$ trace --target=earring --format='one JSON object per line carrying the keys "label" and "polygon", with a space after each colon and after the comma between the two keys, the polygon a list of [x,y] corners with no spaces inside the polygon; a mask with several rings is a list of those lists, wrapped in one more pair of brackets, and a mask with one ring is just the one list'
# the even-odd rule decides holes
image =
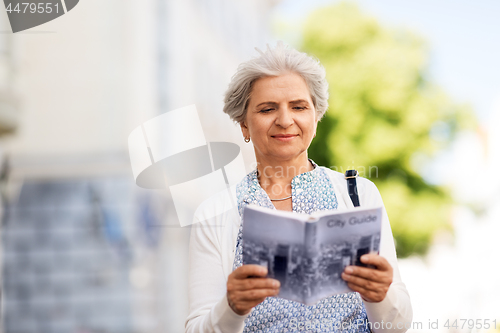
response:
{"label": "earring", "polygon": [[247,143],[251,142],[250,141],[250,138],[248,137],[243,140]]}

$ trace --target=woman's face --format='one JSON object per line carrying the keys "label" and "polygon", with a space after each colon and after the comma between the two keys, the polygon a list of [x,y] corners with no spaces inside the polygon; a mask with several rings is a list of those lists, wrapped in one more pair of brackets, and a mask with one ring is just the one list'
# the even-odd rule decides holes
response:
{"label": "woman's face", "polygon": [[245,120],[240,124],[244,137],[250,137],[254,146],[257,160],[278,161],[289,161],[298,157],[302,154],[307,154],[307,149],[315,135],[317,123],[315,109],[305,80],[297,74],[291,73],[275,77],[264,77],[254,82],[249,102]]}

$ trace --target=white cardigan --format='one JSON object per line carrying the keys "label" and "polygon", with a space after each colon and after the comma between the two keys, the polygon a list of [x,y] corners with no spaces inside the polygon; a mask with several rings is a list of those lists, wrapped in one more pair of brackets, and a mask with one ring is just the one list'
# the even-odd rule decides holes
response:
{"label": "white cardigan", "polygon": [[[227,277],[232,272],[237,236],[241,220],[237,210],[236,191],[234,185],[229,193],[223,193],[204,202],[195,213],[195,222],[192,226],[189,250],[189,314],[185,323],[186,333],[231,333],[242,332],[246,315],[241,316],[235,313],[228,305],[226,294]],[[405,325],[409,328],[412,318],[412,310],[409,295],[400,277],[392,233],[387,214],[384,207],[382,223],[382,231],[380,249],[380,255],[387,259],[393,268],[393,281],[384,300],[377,303],[364,302],[367,313],[373,332],[406,332]],[[357,183],[360,205],[370,207],[383,206],[383,201],[377,188],[372,182],[364,178],[358,177]],[[352,202],[348,194],[346,181],[343,174],[321,166],[331,178],[338,201],[338,210],[353,208]],[[392,328],[387,330],[388,322]]]}

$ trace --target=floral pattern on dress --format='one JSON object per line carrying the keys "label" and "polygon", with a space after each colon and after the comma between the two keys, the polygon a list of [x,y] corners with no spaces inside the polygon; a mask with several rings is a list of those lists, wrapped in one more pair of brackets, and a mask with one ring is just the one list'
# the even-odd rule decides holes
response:
{"label": "floral pattern on dress", "polygon": [[[354,292],[335,295],[325,298],[313,305],[309,306],[296,302],[277,297],[267,297],[265,301],[255,307],[245,321],[245,326],[243,332],[311,332],[340,332],[344,333],[365,332],[371,332],[367,326],[368,320],[365,308],[359,293]],[[294,212],[310,214],[317,211],[337,209],[338,203],[331,180],[323,168],[317,166],[311,159],[314,170],[295,176],[292,180],[292,206]],[[266,192],[260,186],[257,175],[257,170],[253,170],[237,186],[237,198],[240,217],[246,205],[253,204],[272,209],[275,208]],[[242,249],[241,245],[242,225],[240,224],[237,240],[233,270],[242,265]]]}

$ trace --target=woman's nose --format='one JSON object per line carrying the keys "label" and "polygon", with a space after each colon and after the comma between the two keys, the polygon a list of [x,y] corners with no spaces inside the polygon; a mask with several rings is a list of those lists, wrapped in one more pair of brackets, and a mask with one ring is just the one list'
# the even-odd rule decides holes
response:
{"label": "woman's nose", "polygon": [[277,117],[275,121],[275,124],[283,128],[287,128],[293,124],[294,120],[291,112],[292,111],[287,108],[280,108],[278,114],[277,112]]}

